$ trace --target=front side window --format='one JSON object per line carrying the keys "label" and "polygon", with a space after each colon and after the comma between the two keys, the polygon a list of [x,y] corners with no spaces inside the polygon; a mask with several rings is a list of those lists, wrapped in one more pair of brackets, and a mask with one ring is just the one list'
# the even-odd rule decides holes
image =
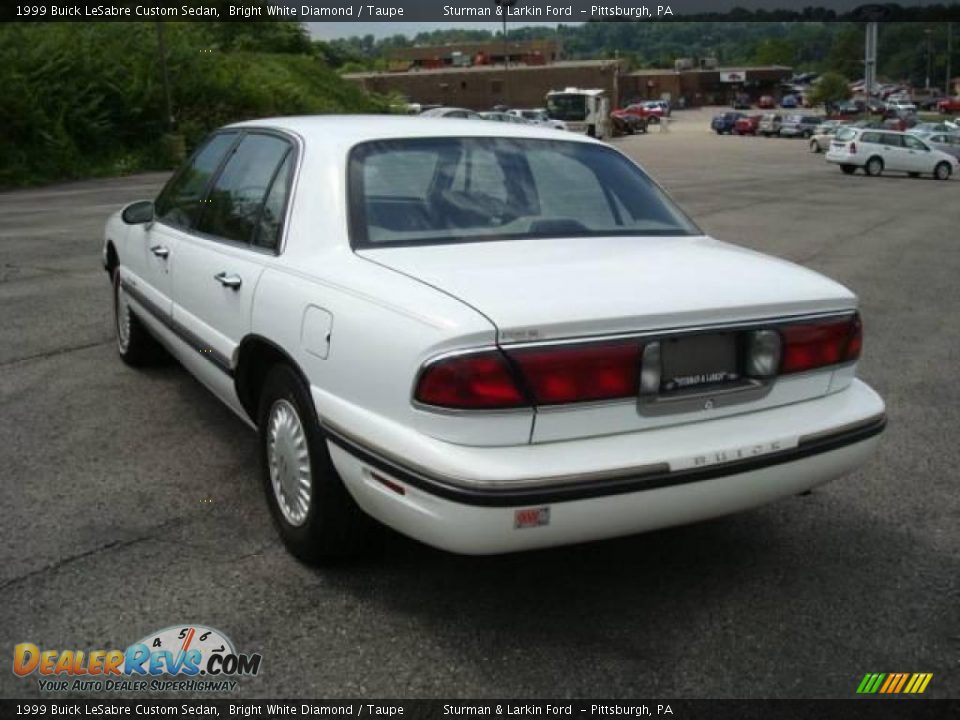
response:
{"label": "front side window", "polygon": [[206,141],[161,192],[155,203],[156,217],[158,221],[177,227],[188,229],[194,227],[204,207],[203,202],[208,184],[228,151],[236,141],[238,133],[218,133]]}
{"label": "front side window", "polygon": [[923,142],[916,138],[911,136],[903,136],[903,141],[906,148],[913,150],[928,151],[927,146]]}
{"label": "front side window", "polygon": [[211,235],[230,240],[246,243],[252,242],[269,188],[280,166],[291,150],[291,144],[284,139],[268,134],[250,133],[243,138],[217,178],[208,198],[205,209],[198,224],[198,229]]}
{"label": "front side window", "polygon": [[587,143],[534,139],[478,138],[432,138],[374,141],[354,147],[349,160],[349,195],[352,243],[357,247],[432,244],[557,237],[697,235],[700,231],[638,167],[612,149]]}

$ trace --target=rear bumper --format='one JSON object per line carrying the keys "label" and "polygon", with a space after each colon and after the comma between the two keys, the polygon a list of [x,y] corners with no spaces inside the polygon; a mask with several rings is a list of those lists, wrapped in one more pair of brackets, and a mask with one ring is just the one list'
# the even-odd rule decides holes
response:
{"label": "rear bumper", "polygon": [[[468,448],[425,438],[426,443],[442,445],[444,462],[428,462],[433,450],[411,446],[401,455],[380,451],[327,423],[328,443],[334,462],[349,491],[366,512],[399,531],[436,547],[466,554],[501,553],[613,537],[713,517],[760,505],[810,488],[840,476],[862,464],[874,450],[885,424],[883,401],[866,385],[856,380],[846,391],[785,407],[688,425],[601,438],[502,448]],[[547,521],[532,527],[516,527],[518,510],[535,511]]]}

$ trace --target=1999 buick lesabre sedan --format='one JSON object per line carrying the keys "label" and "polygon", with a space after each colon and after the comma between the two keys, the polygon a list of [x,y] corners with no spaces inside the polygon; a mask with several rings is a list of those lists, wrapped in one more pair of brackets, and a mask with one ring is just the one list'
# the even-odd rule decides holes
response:
{"label": "1999 buick lesabre sedan", "polygon": [[726,514],[807,490],[864,464],[885,424],[884,403],[855,373],[863,339],[855,295],[810,270],[706,237],[637,165],[600,141],[529,126],[411,118],[328,116],[261,120],[228,126],[210,136],[153,200],[130,204],[108,220],[102,257],[113,280],[117,343],[122,359],[133,366],[149,360],[157,340],[259,434],[266,497],[280,534],[293,554],[310,561],[358,549],[372,518],[428,544],[463,554],[498,553],[612,537]]}

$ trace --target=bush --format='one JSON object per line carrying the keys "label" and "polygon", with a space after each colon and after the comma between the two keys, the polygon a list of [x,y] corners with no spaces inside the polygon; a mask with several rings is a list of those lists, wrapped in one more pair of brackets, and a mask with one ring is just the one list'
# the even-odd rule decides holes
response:
{"label": "bush", "polygon": [[[155,23],[7,24],[0,27],[0,87],[4,88],[5,101],[0,104],[0,188],[73,178],[168,168],[170,152],[163,139],[168,130]],[[165,23],[169,74],[176,131],[185,136],[188,150],[213,128],[232,122],[263,116],[341,112],[387,112],[387,99],[371,96],[341,78],[314,55],[220,48],[225,35],[213,24]],[[231,47],[250,47],[250,43],[231,42]]]}

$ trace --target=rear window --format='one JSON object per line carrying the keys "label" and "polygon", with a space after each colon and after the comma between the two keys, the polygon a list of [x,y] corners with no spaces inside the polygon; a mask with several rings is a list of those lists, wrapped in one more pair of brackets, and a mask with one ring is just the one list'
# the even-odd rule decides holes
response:
{"label": "rear window", "polygon": [[349,195],[352,245],[359,247],[432,244],[555,237],[628,235],[639,236],[693,235],[702,233],[639,168],[613,149],[586,143],[532,139],[486,138],[424,138],[367,142],[354,148],[349,159]]}
{"label": "rear window", "polygon": [[844,127],[837,130],[835,136],[837,140],[845,142],[851,140],[856,136],[856,132],[853,128]]}

